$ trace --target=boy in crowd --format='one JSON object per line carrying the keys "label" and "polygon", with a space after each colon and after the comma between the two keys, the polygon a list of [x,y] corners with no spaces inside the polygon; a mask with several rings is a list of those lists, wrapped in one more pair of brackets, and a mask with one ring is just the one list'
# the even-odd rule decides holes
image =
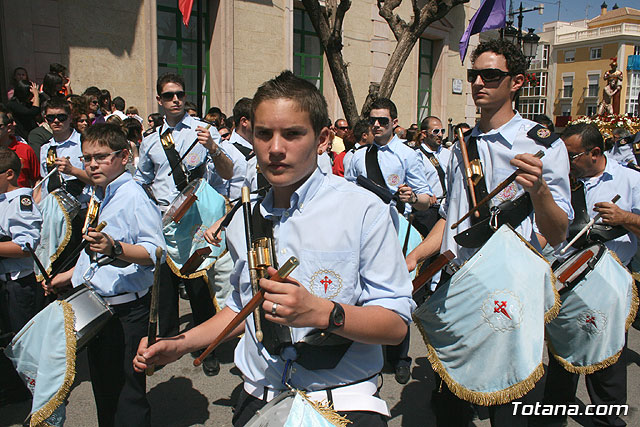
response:
{"label": "boy in crowd", "polygon": [[[263,343],[258,342],[253,317],[249,317],[233,335],[245,332],[235,352],[235,362],[245,378],[243,390],[236,406],[233,422],[236,426],[243,425],[263,406],[284,390],[283,379],[294,387],[309,392],[310,399],[330,401],[336,410],[357,425],[387,425],[384,416],[389,414],[386,404],[377,395],[377,376],[383,364],[381,344],[398,344],[406,334],[413,303],[410,296],[411,286],[389,210],[376,196],[318,167],[318,149],[330,136],[326,101],[314,85],[286,71],[261,86],[253,97],[252,112],[253,145],[261,171],[273,187],[256,209],[255,221],[272,227],[276,251],[274,256],[281,266],[290,256],[298,257],[300,265],[283,284],[262,278],[260,285],[265,291],[263,331],[281,325],[289,326],[293,343],[299,342],[315,329],[346,340],[347,347],[341,357],[330,366],[316,367],[323,364],[322,346],[311,345],[307,353],[302,349],[299,358],[291,357],[288,345],[282,353],[268,349],[273,348],[266,338]],[[228,247],[236,263],[231,278],[234,291],[227,301],[227,307],[211,319],[174,339],[160,340],[149,348],[145,338],[141,342],[133,365],[139,373],[150,365],[170,363],[188,352],[207,346],[251,298],[244,232],[245,226],[242,215],[236,215],[227,230]]]}
{"label": "boy in crowd", "polygon": [[91,380],[97,407],[100,426],[124,425],[150,426],[150,409],[146,396],[146,382],[144,373],[137,373],[133,371],[130,361],[135,354],[138,341],[147,333],[150,298],[149,288],[152,283],[156,248],[165,246],[161,231],[161,218],[159,210],[149,199],[141,188],[125,170],[129,156],[129,145],[119,125],[105,123],[88,127],[82,137],[82,161],[96,189],[96,196],[101,202],[98,221],[105,221],[107,225],[101,233],[91,227],[84,238],[89,242],[88,251],[83,251],[74,269],[58,275],[53,279],[52,287],[64,286],[70,283],[75,287],[86,284],[92,288],[111,306],[115,314],[101,331],[88,345],[88,356]]}

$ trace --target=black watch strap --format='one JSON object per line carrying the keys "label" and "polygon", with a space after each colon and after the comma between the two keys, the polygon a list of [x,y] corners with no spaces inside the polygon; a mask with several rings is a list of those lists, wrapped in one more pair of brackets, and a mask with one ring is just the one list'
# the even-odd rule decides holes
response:
{"label": "black watch strap", "polygon": [[343,326],[345,321],[345,313],[343,307],[337,303],[332,301],[334,307],[330,314],[328,326],[325,331],[330,332]]}
{"label": "black watch strap", "polygon": [[114,240],[110,257],[115,259],[116,258],[122,255],[123,251],[123,250],[122,246],[120,242]]}

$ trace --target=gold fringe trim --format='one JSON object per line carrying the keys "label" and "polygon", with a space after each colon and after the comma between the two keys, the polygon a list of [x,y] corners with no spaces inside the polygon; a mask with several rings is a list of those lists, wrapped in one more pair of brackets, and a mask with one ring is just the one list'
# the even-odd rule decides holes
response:
{"label": "gold fringe trim", "polygon": [[571,363],[557,354],[551,342],[547,340],[547,345],[549,349],[553,356],[564,369],[569,372],[576,374],[590,374],[608,367],[616,363],[618,360],[622,352],[622,349],[612,356],[598,363],[592,365],[584,366],[578,366]]}
{"label": "gold fringe trim", "polygon": [[345,427],[352,422],[352,421],[336,412],[331,404],[325,401],[314,401],[308,398],[306,394],[302,391],[296,390],[320,415],[333,425],[337,427]]}
{"label": "gold fringe trim", "polygon": [[[46,270],[47,274],[51,274],[52,270],[53,263],[57,260],[64,250],[69,242],[72,234],[72,219],[68,211],[65,209],[63,204],[58,195],[54,193],[53,195],[55,198],[63,214],[66,221],[66,229],[64,238],[58,247],[55,253],[50,257],[50,261],[49,266]],[[44,277],[42,273],[36,275],[36,280],[40,282],[44,281]]]}
{"label": "gold fringe trim", "polygon": [[167,253],[166,260],[167,264],[175,275],[181,278],[186,279],[193,279],[199,277],[206,276],[208,270],[213,267],[216,263],[222,256],[226,254],[227,250],[226,248],[216,259],[216,261],[211,264],[207,267],[203,269],[197,271],[187,276],[180,273],[180,270],[169,255]]}
{"label": "gold fringe trim", "polygon": [[493,392],[479,392],[470,390],[453,380],[439,359],[435,350],[429,340],[423,325],[417,317],[413,316],[414,321],[421,333],[427,348],[427,357],[432,366],[433,370],[443,379],[448,387],[457,397],[474,404],[484,406],[489,406],[505,404],[522,397],[534,388],[535,384],[541,379],[544,373],[544,365],[540,363],[527,378],[505,389]]}
{"label": "gold fringe trim", "polygon": [[554,296],[554,303],[552,307],[545,313],[544,318],[544,323],[547,324],[553,320],[558,316],[561,306],[561,298],[556,286],[557,278],[553,272],[551,274],[552,284],[552,288]]}
{"label": "gold fringe trim", "polygon": [[632,282],[631,287],[632,294],[629,314],[626,319],[625,330],[627,331],[634,321],[636,317],[638,311],[640,300],[637,287],[636,288],[636,283]]}
{"label": "gold fringe trim", "polygon": [[65,301],[60,301],[63,311],[66,345],[66,363],[65,376],[62,384],[52,399],[36,412],[31,415],[30,425],[32,427],[50,426],[46,421],[65,401],[69,394],[75,378],[76,368],[76,345],[75,316],[71,305]]}
{"label": "gold fringe trim", "polygon": [[214,292],[212,284],[210,282],[208,274],[205,274],[203,277],[204,282],[206,283],[210,293],[212,296],[213,303],[216,310],[216,313],[220,311],[221,311],[221,309],[217,300],[217,298]]}

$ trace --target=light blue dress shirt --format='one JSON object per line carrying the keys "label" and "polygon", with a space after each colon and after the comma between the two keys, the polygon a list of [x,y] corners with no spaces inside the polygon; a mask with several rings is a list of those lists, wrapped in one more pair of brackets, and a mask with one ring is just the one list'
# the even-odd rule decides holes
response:
{"label": "light blue dress shirt", "polygon": [[[179,193],[174,181],[173,175],[169,175],[171,168],[159,137],[170,127],[165,120],[163,125],[155,132],[145,138],[140,145],[138,166],[135,175],[135,180],[142,184],[150,184],[155,197],[158,201],[161,210],[166,210]],[[185,113],[184,117],[173,129],[173,137],[176,151],[182,156],[197,138],[196,127],[206,127],[206,123]],[[187,170],[192,170],[208,160],[208,151],[198,142],[183,161]],[[209,131],[215,143],[220,144],[220,136],[216,129],[212,126]]]}
{"label": "light blue dress shirt", "polygon": [[234,130],[233,130],[228,142],[232,144],[237,143],[253,151],[253,147],[251,143],[244,138]]}
{"label": "light blue dress shirt", "polygon": [[632,143],[628,143],[621,146],[619,142],[615,142],[611,150],[606,153],[609,158],[621,164],[626,165],[630,161],[634,164],[636,164],[636,159],[633,150]]}
{"label": "light blue dress shirt", "polygon": [[[607,155],[607,161],[605,169],[600,176],[580,179],[584,184],[586,204],[590,219],[598,213],[593,210],[595,203],[610,202],[616,194],[621,195],[620,200],[615,204],[623,210],[636,214],[640,214],[640,173],[619,164]],[[617,254],[623,264],[627,265],[636,253],[638,242],[636,235],[630,232],[622,236],[606,243],[607,247]]]}
{"label": "light blue dress shirt", "polygon": [[207,165],[207,178],[209,183],[217,192],[231,200],[241,197],[241,189],[244,183],[247,166],[247,162],[244,156],[230,141],[220,140],[219,146],[222,150],[233,162],[233,177],[229,180],[222,179],[217,173],[213,161],[209,161]]}
{"label": "light blue dress shirt", "polygon": [[[134,180],[129,173],[125,172],[109,184],[104,192],[100,188],[96,188],[96,197],[102,201],[99,212],[99,221],[106,221],[107,225],[103,231],[116,241],[142,246],[149,254],[155,264],[155,251],[158,246],[166,250],[165,240],[162,234],[161,214],[158,208],[146,195],[144,191]],[[89,256],[84,250],[78,259],[72,278],[73,287],[79,286],[87,280],[97,293],[103,296],[112,296],[125,293],[142,291],[150,287],[153,281],[154,265],[144,266],[134,263],[121,268],[110,265],[101,266],[95,269],[96,263],[91,263]],[[91,275],[90,267],[96,271]],[[100,260],[104,255],[99,255]]]}
{"label": "light blue dress shirt", "polygon": [[[415,305],[410,295],[412,287],[388,206],[383,203],[374,195],[318,167],[313,174],[292,194],[289,209],[277,209],[273,207],[273,193],[269,191],[260,208],[264,218],[273,220],[274,226],[273,232],[278,263],[282,265],[291,256],[297,257],[301,265],[289,275],[302,284],[314,295],[345,304],[364,306],[378,305],[394,311],[407,323]],[[328,370],[309,371],[294,363],[290,381],[293,386],[308,390],[315,390],[364,379],[380,371],[383,362],[381,345],[353,343],[336,368]],[[282,389],[281,378],[286,364],[279,356],[271,357],[261,344],[257,344],[253,319],[251,315],[246,322],[245,333],[235,350],[235,363],[249,381],[272,388]],[[230,280],[234,289],[226,304],[237,313],[252,297],[246,261],[247,256],[243,215],[235,215],[227,231],[228,247],[235,264]],[[294,343],[308,334],[311,328],[292,328]]]}
{"label": "light blue dress shirt", "polygon": [[[46,160],[49,147],[56,146],[56,154],[58,158],[68,157],[72,166],[84,170],[85,168],[84,163],[80,158],[82,155],[80,134],[73,128],[71,135],[67,140],[59,142],[52,138],[40,148],[40,172],[42,177],[46,176],[48,172],[46,168]],[[90,188],[86,184],[82,193],[76,198],[85,208],[90,199]],[[49,177],[41,184],[41,201],[49,194],[47,189]],[[66,181],[79,179],[71,175],[68,175],[63,173],[62,178]]]}
{"label": "light blue dress shirt", "polygon": [[[541,149],[546,155],[542,158],[543,166],[543,177],[556,203],[568,216],[569,220],[573,220],[573,212],[570,201],[569,162],[567,151],[563,142],[559,138],[547,148],[528,137],[527,132],[537,123],[524,119],[517,112],[512,119],[499,128],[483,134],[477,126],[472,129],[472,136],[477,137],[477,145],[488,191],[489,193],[517,169],[509,164],[515,155],[525,153],[535,154]],[[477,250],[458,246],[454,239],[455,235],[471,227],[471,218],[466,219],[453,231],[450,226],[470,210],[469,198],[459,144],[455,144],[452,148],[451,158],[448,169],[448,179],[447,186],[450,194],[440,208],[440,215],[448,220],[444,232],[441,253],[450,249],[456,256],[456,263],[461,264],[472,256]],[[537,228],[534,222],[533,211],[515,230],[540,251],[541,249],[536,234]],[[514,182],[490,201],[493,206],[507,200],[513,200],[524,192],[522,187]]]}
{"label": "light blue dress shirt", "polygon": [[[419,149],[416,151],[418,151],[424,164],[427,177],[427,181],[434,194],[439,200],[436,205],[441,204],[442,197],[444,193],[437,170],[426,155]],[[439,145],[437,150],[431,150],[426,144],[422,144],[422,147],[428,152],[434,154],[445,174],[445,184],[446,182],[446,177],[448,174],[448,167],[451,155],[451,151]]]}
{"label": "light blue dress shirt", "polygon": [[[423,194],[434,195],[427,181],[425,168],[420,156],[416,151],[406,145],[395,135],[385,146],[378,146],[378,160],[379,166],[388,188],[394,194],[400,185],[407,184],[417,194]],[[365,158],[367,149],[363,148],[354,152],[348,166],[345,165],[345,179],[355,182],[359,174],[367,177]]]}
{"label": "light blue dress shirt", "polygon": [[[32,190],[29,188],[20,188],[0,195],[0,237],[10,237],[12,242],[20,246],[24,252],[27,250],[27,242],[34,250],[40,240],[40,232],[42,221],[41,214],[36,205],[31,198]],[[8,273],[13,280],[23,277],[33,272],[33,261],[31,257],[23,257],[21,258],[0,258],[0,280],[5,280]],[[21,196],[29,196],[30,206],[30,210],[21,209]]]}

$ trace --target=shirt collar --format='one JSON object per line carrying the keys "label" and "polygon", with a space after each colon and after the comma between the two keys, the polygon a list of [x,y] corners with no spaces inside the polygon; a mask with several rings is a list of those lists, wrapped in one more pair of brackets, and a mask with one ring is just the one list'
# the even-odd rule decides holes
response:
{"label": "shirt collar", "polygon": [[397,135],[394,135],[392,139],[386,144],[382,146],[378,144],[374,141],[373,143],[377,146],[379,150],[383,150],[387,149],[388,150],[393,151],[395,145],[400,144],[402,143],[400,139]]}
{"label": "shirt collar", "polygon": [[[302,212],[304,207],[309,203],[318,192],[323,182],[327,176],[327,174],[318,167],[311,175],[292,195],[290,199],[290,207],[283,211],[292,211],[296,209]],[[273,208],[273,190],[270,190],[261,204],[261,212],[265,218],[270,219],[281,215],[283,209]]]}
{"label": "shirt collar", "polygon": [[133,179],[131,175],[125,171],[123,173],[107,185],[106,189],[103,195],[103,191],[100,187],[96,187],[96,196],[100,199],[105,203],[109,200],[122,185]]}
{"label": "shirt collar", "polygon": [[168,124],[166,120],[166,115],[164,118],[163,126],[162,126],[160,134],[162,136],[166,130],[171,128],[175,130],[179,130],[184,127],[189,128],[196,128],[196,120],[186,112],[185,112],[181,120],[173,128]]}
{"label": "shirt collar", "polygon": [[477,124],[472,131],[472,136],[478,138],[483,138],[489,140],[498,140],[507,146],[512,147],[514,141],[521,127],[522,117],[516,111],[514,117],[497,129],[493,129],[486,133],[482,133]]}
{"label": "shirt collar", "polygon": [[238,142],[242,145],[249,147],[252,147],[252,144],[244,138],[238,133],[234,130],[233,129],[231,136],[229,140],[230,143]]}
{"label": "shirt collar", "polygon": [[68,145],[71,143],[77,143],[80,141],[79,137],[79,133],[74,129],[72,129],[72,132],[68,139],[64,141],[59,142],[54,139],[56,138],[52,136],[50,143],[53,146],[59,146]]}
{"label": "shirt collar", "polygon": [[32,190],[33,189],[25,187],[21,187],[3,194],[0,194],[0,201],[1,201],[5,200],[10,201],[18,197],[23,195],[27,195],[31,196]]}

